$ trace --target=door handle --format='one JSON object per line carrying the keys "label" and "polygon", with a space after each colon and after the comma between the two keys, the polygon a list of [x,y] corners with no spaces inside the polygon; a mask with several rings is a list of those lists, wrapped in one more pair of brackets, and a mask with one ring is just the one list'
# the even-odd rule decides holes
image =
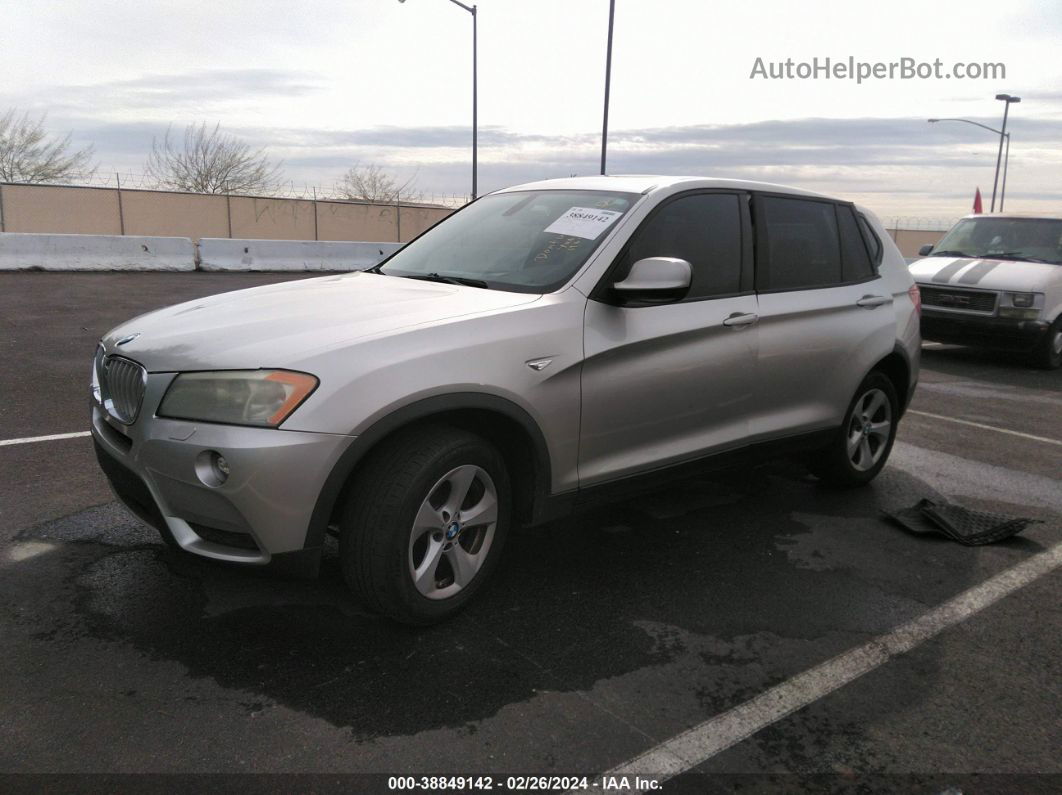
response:
{"label": "door handle", "polygon": [[874,308],[891,302],[891,298],[883,296],[867,295],[857,301],[855,305],[865,308]]}
{"label": "door handle", "polygon": [[755,324],[759,318],[757,314],[751,313],[735,313],[723,320],[722,325],[729,327],[743,327]]}

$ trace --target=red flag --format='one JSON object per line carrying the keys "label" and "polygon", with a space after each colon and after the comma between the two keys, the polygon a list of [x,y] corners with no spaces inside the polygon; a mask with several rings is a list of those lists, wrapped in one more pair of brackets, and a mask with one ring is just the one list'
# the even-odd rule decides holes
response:
{"label": "red flag", "polygon": [[983,210],[982,199],[979,187],[976,190],[973,205],[973,214],[982,214]]}

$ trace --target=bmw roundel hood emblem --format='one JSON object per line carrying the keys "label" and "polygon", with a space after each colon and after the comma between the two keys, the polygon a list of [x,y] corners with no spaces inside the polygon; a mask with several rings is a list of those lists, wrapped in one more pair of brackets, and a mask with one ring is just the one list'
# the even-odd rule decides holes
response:
{"label": "bmw roundel hood emblem", "polygon": [[115,346],[123,346],[133,341],[141,335],[140,331],[132,334],[125,336],[117,341]]}

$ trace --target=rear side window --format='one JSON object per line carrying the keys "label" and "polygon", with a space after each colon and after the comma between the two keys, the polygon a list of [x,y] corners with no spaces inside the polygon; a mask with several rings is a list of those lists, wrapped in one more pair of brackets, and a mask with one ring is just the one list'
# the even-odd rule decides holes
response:
{"label": "rear side window", "polygon": [[757,264],[757,287],[761,290],[782,290],[830,286],[842,281],[841,255],[835,207],[831,202],[767,196],[761,200],[762,214],[756,220],[766,238],[766,245]]}
{"label": "rear side window", "polygon": [[838,205],[836,209],[841,242],[842,256],[842,276],[844,282],[856,282],[866,280],[873,277],[874,273],[868,251],[858,227],[856,217],[851,207]]}
{"label": "rear side window", "polygon": [[624,278],[634,262],[647,257],[673,257],[687,260],[692,266],[692,280],[687,299],[704,298],[740,292],[742,225],[738,195],[720,193],[683,196],[664,205],[637,231],[628,248],[615,278]]}
{"label": "rear side window", "polygon": [[872,262],[876,266],[882,262],[883,248],[881,241],[864,216],[859,213],[858,218],[859,227],[871,257]]}

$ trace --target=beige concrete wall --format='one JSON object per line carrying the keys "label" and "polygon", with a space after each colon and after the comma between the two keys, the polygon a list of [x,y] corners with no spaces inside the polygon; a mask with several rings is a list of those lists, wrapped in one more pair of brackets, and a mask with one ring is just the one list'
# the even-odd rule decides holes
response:
{"label": "beige concrete wall", "polygon": [[944,231],[898,229],[888,229],[890,233],[904,257],[917,257],[919,249],[926,244],[934,245],[945,235]]}
{"label": "beige concrete wall", "polygon": [[[375,205],[333,202],[318,202],[318,235],[320,240],[357,240],[386,242],[398,240],[395,222],[395,207],[387,205]],[[359,232],[364,236],[357,238],[350,236]]]}
{"label": "beige concrete wall", "polygon": [[8,232],[70,234],[94,234],[115,235],[121,233],[116,190],[107,189],[26,185],[2,185],[0,199],[3,215],[3,231]]}
{"label": "beige concrete wall", "polygon": [[232,237],[243,239],[300,240],[315,240],[313,201],[270,198],[242,197],[234,196],[230,198],[232,219]]}
{"label": "beige concrete wall", "polygon": [[[118,235],[123,232],[130,235],[253,239],[399,242],[395,205],[375,205],[323,200],[315,204],[310,200],[211,195],[138,190],[121,190],[121,217],[117,189],[50,186],[0,185],[0,218],[3,232]],[[401,206],[400,242],[407,242],[452,212],[449,208],[405,206]],[[888,229],[904,256],[915,257],[922,244],[934,244],[944,235],[943,231]],[[314,209],[317,221],[315,236]]]}
{"label": "beige concrete wall", "polygon": [[228,237],[228,227],[226,197],[220,196],[154,191],[130,191],[122,190],[121,195],[126,234],[157,236],[178,236],[196,239],[203,237]]}
{"label": "beige concrete wall", "polygon": [[[314,202],[310,200],[213,195],[125,189],[119,193],[116,189],[51,186],[0,185],[0,230],[10,232],[97,234],[123,234],[132,235],[255,239],[395,242],[399,240],[395,206],[329,201]],[[401,241],[408,241],[453,211],[447,208],[401,206]]]}

